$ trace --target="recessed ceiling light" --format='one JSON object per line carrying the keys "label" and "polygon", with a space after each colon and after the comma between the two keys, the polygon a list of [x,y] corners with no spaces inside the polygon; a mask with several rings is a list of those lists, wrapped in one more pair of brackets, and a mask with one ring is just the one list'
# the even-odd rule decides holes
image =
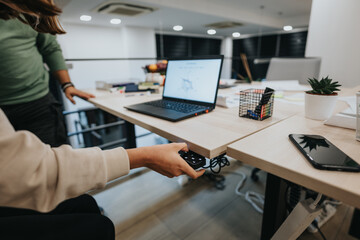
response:
{"label": "recessed ceiling light", "polygon": [[213,35],[216,34],[216,30],[212,29],[208,29],[210,30],[207,30],[207,32],[209,35]]}
{"label": "recessed ceiling light", "polygon": [[179,31],[183,30],[183,27],[181,25],[177,25],[173,27],[174,32],[175,31]]}
{"label": "recessed ceiling light", "polygon": [[232,36],[235,38],[239,37],[242,35],[238,32],[234,32],[233,34],[232,32]]}
{"label": "recessed ceiling light", "polygon": [[290,31],[294,28],[292,26],[288,25],[286,26],[284,26],[283,29],[285,31]]}
{"label": "recessed ceiling light", "polygon": [[115,18],[113,19],[111,19],[110,22],[112,24],[120,24],[121,23],[121,19]]}
{"label": "recessed ceiling light", "polygon": [[81,17],[80,15],[80,20],[83,21],[91,21],[92,17],[88,15],[82,15]]}

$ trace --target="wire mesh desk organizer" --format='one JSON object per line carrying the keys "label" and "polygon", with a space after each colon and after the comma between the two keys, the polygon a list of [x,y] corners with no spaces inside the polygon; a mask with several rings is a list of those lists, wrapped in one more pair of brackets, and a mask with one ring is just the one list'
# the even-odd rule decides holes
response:
{"label": "wire mesh desk organizer", "polygon": [[248,89],[240,92],[239,111],[239,117],[243,117],[258,120],[263,120],[272,116],[273,111],[274,99],[274,90],[270,88],[266,88],[265,90],[261,89]]}

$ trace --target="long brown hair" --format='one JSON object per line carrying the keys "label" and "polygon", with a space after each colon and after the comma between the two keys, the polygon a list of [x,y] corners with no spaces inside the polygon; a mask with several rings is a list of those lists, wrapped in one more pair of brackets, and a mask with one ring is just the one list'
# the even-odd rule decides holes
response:
{"label": "long brown hair", "polygon": [[64,34],[65,32],[60,24],[58,19],[58,15],[63,11],[55,5],[52,0],[0,0],[0,18],[6,20],[14,18],[18,19],[22,22],[31,26],[35,30],[39,32],[45,33],[58,34]]}

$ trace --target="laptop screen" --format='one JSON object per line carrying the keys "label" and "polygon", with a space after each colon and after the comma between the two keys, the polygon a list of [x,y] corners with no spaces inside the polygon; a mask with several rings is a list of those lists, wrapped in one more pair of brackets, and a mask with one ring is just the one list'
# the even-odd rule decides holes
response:
{"label": "laptop screen", "polygon": [[175,98],[208,103],[214,103],[217,91],[219,77],[222,63],[222,59],[202,59],[180,60],[169,60],[167,66],[166,77],[163,95],[165,97]]}

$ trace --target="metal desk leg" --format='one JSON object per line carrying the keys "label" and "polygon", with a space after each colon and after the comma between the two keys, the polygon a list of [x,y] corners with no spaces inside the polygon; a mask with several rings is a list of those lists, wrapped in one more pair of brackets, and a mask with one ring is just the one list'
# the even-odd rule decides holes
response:
{"label": "metal desk leg", "polygon": [[283,179],[269,173],[268,172],[267,177],[265,195],[265,200],[263,218],[262,223],[261,236],[261,240],[267,240],[271,238],[285,220],[287,215],[286,206],[286,202],[285,197],[287,184]]}
{"label": "metal desk leg", "polygon": [[359,229],[360,223],[360,211],[359,209],[355,209],[353,215],[351,225],[349,230],[349,234],[354,237],[359,238],[360,238],[360,227]]}
{"label": "metal desk leg", "polygon": [[134,124],[131,123],[127,121],[125,121],[126,135],[127,141],[126,148],[136,148],[136,140],[135,129]]}

